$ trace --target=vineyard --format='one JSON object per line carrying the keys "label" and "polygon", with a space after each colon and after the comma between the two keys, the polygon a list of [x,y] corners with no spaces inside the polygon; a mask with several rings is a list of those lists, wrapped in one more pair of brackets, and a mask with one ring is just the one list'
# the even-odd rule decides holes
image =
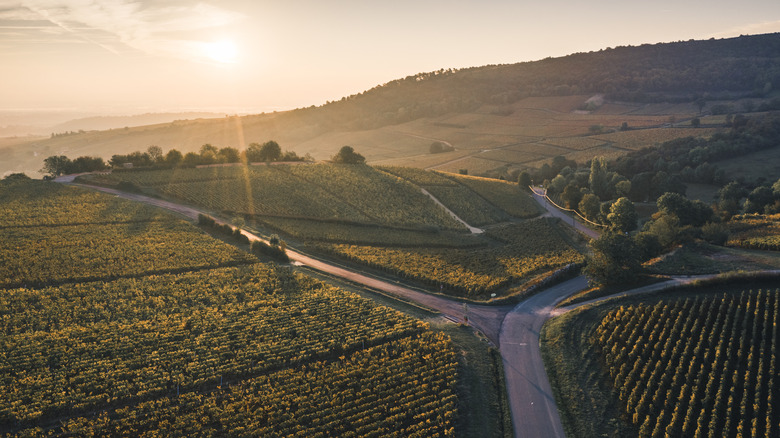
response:
{"label": "vineyard", "polygon": [[464,176],[454,176],[455,180],[469,188],[492,204],[512,215],[521,218],[532,218],[538,216],[541,212],[541,207],[516,184],[498,180],[485,178]]}
{"label": "vineyard", "polygon": [[198,435],[263,436],[453,436],[458,414],[456,387],[460,366],[448,337],[429,331],[426,324],[362,297],[292,272],[290,268],[261,264],[252,256],[205,235],[195,227],[170,216],[113,197],[49,183],[34,183],[9,186],[0,183],[0,198],[25,213],[0,226],[3,282],[0,286],[0,436],[187,436]]}
{"label": "vineyard", "polygon": [[775,251],[780,250],[780,215],[754,216],[747,215],[733,218],[728,224],[730,235],[726,244],[729,246],[750,249],[768,250]]}
{"label": "vineyard", "polygon": [[347,244],[315,245],[318,249],[379,270],[416,281],[449,294],[478,298],[512,285],[525,282],[568,264],[582,261],[582,255],[569,245],[562,236],[555,223],[544,218],[517,224],[511,224],[489,229],[485,234],[494,243],[488,247],[469,249],[405,248],[351,245]]}
{"label": "vineyard", "polygon": [[364,224],[348,224],[343,222],[273,217],[256,217],[255,220],[263,227],[306,241],[315,241],[333,243],[346,243],[364,245],[447,247],[465,247],[486,246],[485,242],[478,240],[475,236],[452,231],[403,229],[368,225]]}
{"label": "vineyard", "polygon": [[[571,350],[571,360],[578,364],[568,367],[554,366],[553,375],[569,384],[579,381],[571,390],[562,389],[562,411],[570,413],[569,423],[582,434],[618,434],[645,437],[775,437],[780,435],[780,414],[773,403],[780,394],[776,364],[780,313],[780,290],[740,290],[731,289],[723,293],[685,293],[673,298],[645,302],[626,301],[555,319],[545,329],[544,342],[550,347],[568,350],[562,340],[570,339],[580,346]],[[621,432],[607,432],[619,430],[617,417],[629,427]],[[589,429],[599,422],[610,423],[606,429]]]}
{"label": "vineyard", "polygon": [[162,194],[213,210],[297,218],[336,220],[397,226],[418,227],[433,226],[445,229],[463,229],[460,225],[419,191],[414,185],[399,178],[366,166],[317,164],[298,166],[260,166],[129,172],[94,177],[93,181],[117,184],[122,181],[128,181],[140,187],[153,188]]}
{"label": "vineyard", "polygon": [[760,436],[772,437],[780,435],[780,413],[773,410],[773,401],[779,394],[776,365],[780,308],[777,291],[760,290],[725,296],[715,299],[688,299],[616,309],[606,315],[594,335],[627,417],[639,428],[639,437],[664,436],[700,436],[715,437]]}
{"label": "vineyard", "polygon": [[126,223],[133,222],[148,222],[158,220],[175,220],[172,216],[146,205],[126,202],[114,197],[110,197],[91,192],[76,190],[63,186],[47,184],[42,182],[29,181],[23,190],[0,186],[0,228],[32,226],[36,227],[62,225]]}
{"label": "vineyard", "polygon": [[592,137],[592,138],[604,141],[624,149],[637,150],[645,147],[649,147],[679,138],[692,137],[708,137],[717,132],[719,129],[711,128],[654,128],[652,129],[645,129],[622,131],[599,135]]}

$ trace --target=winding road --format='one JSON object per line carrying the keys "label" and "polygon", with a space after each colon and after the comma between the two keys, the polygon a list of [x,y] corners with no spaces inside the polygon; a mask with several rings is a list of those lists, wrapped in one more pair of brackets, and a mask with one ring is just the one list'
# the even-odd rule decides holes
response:
{"label": "winding road", "polygon": [[[494,306],[471,304],[466,307],[462,302],[441,296],[414,290],[389,281],[359,273],[287,248],[287,254],[293,262],[404,299],[435,310],[454,321],[461,322],[467,315],[469,324],[479,330],[500,349],[506,374],[507,390],[512,417],[515,437],[564,437],[562,425],[541,356],[539,333],[544,322],[552,316],[555,305],[567,297],[585,288],[587,283],[584,277],[578,277],[545,290],[515,306]],[[199,214],[208,214],[203,211],[192,207],[137,194],[129,193],[107,188],[74,183],[75,175],[57,178],[56,181],[108,193],[122,198],[155,206],[174,212],[192,220],[197,220]],[[252,240],[266,240],[243,229],[242,233]],[[547,208],[552,207],[539,202]]]}

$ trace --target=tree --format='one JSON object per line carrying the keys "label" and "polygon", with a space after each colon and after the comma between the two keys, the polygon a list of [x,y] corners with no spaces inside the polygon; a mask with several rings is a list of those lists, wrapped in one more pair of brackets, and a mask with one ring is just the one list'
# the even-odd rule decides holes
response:
{"label": "tree", "polygon": [[3,177],[3,181],[8,182],[18,182],[29,181],[32,179],[24,173],[12,173]]}
{"label": "tree", "polygon": [[591,255],[587,257],[587,263],[584,271],[592,283],[603,285],[611,285],[631,283],[636,280],[636,276],[641,270],[641,254],[635,242],[629,237],[619,233],[606,232],[598,239],[591,242]]}
{"label": "tree", "polygon": [[163,155],[162,148],[158,146],[154,145],[152,145],[147,148],[147,153],[153,162],[158,164],[162,162],[163,160]]}
{"label": "tree", "polygon": [[182,161],[184,157],[181,152],[175,149],[171,149],[165,156],[165,162],[168,166],[173,167],[178,166]]}
{"label": "tree", "polygon": [[81,173],[86,172],[99,171],[107,169],[107,165],[102,158],[98,157],[81,156],[72,161],[67,167],[67,173]]}
{"label": "tree", "polygon": [[633,203],[627,197],[620,197],[610,208],[610,212],[607,217],[611,230],[624,233],[636,229],[638,216]]}
{"label": "tree", "polygon": [[259,148],[258,157],[258,161],[267,162],[279,161],[282,155],[281,147],[279,145],[276,141],[271,140],[266,142]]}
{"label": "tree", "polygon": [[518,175],[518,184],[523,190],[527,191],[531,190],[529,188],[532,184],[532,180],[530,175],[528,172],[524,171]]}
{"label": "tree", "polygon": [[190,167],[194,167],[201,164],[201,157],[198,153],[192,152],[188,152],[183,158],[181,162],[183,166]]}
{"label": "tree", "polygon": [[745,213],[763,213],[766,206],[774,202],[774,193],[772,189],[766,186],[760,186],[751,191],[744,204]]}
{"label": "tree", "polygon": [[207,143],[203,145],[200,149],[200,164],[213,164],[217,162],[217,156],[219,151],[217,147]]}
{"label": "tree", "polygon": [[63,156],[51,156],[44,159],[44,163],[43,167],[39,172],[47,174],[53,177],[57,177],[66,173],[70,164],[70,160],[67,156],[61,155]]}
{"label": "tree", "polygon": [[434,141],[430,146],[429,151],[431,154],[435,154],[440,153],[452,151],[453,149],[452,147],[440,141]]}
{"label": "tree", "polygon": [[746,195],[745,190],[738,182],[732,181],[719,190],[718,195],[719,198],[718,207],[728,218],[738,212],[740,207],[739,204],[740,199]]}
{"label": "tree", "polygon": [[592,192],[602,200],[607,200],[608,198],[607,160],[603,157],[594,157],[591,162],[591,169],[589,179],[589,185]]}
{"label": "tree", "polygon": [[239,151],[235,148],[229,147],[225,147],[220,149],[217,157],[219,162],[228,163],[236,163],[240,161],[240,155]]}
{"label": "tree", "polygon": [[351,146],[343,146],[336,155],[332,157],[332,161],[336,163],[351,164],[361,164],[365,163],[365,158],[360,154],[355,152]]}
{"label": "tree", "polygon": [[700,126],[701,122],[702,121],[698,118],[693,118],[691,121],[691,126],[695,128],[697,128]]}
{"label": "tree", "polygon": [[561,200],[565,203],[567,208],[572,209],[576,209],[581,201],[583,197],[581,190],[576,185],[569,183],[564,189],[560,196]]}
{"label": "tree", "polygon": [[596,195],[588,193],[584,195],[578,206],[579,211],[587,218],[593,221],[597,219],[600,213],[601,209],[601,204],[599,199]]}

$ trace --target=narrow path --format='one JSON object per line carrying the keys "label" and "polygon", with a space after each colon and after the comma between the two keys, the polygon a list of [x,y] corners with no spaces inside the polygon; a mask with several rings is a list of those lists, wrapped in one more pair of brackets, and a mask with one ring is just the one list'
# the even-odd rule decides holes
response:
{"label": "narrow path", "polygon": [[545,196],[542,190],[534,187],[532,190],[532,195],[537,202],[554,217],[558,217],[565,223],[571,226],[581,233],[593,239],[597,239],[600,235],[600,232],[592,229],[577,221],[574,216],[569,215],[560,210],[549,202]]}
{"label": "narrow path", "polygon": [[442,203],[433,195],[425,189],[421,188],[422,193],[426,195],[431,198],[434,202],[442,208],[452,217],[457,221],[469,229],[472,234],[480,234],[484,232],[484,230],[479,228],[474,227],[470,225],[463,220],[448,208]]}

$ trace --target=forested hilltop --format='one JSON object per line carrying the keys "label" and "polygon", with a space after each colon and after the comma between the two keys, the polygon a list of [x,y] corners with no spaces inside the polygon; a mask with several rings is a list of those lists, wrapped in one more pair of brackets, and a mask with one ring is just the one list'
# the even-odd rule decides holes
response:
{"label": "forested hilltop", "polygon": [[[467,111],[485,104],[509,104],[529,96],[555,96],[603,93],[607,99],[643,102],[672,101],[692,101],[705,97],[733,98],[744,96],[761,97],[780,86],[780,33],[726,39],[622,46],[593,52],[573,54],[563,57],[506,65],[493,65],[457,70],[443,70],[409,76],[320,107],[311,111],[325,116],[335,124],[356,127],[369,128],[457,111]],[[288,116],[305,114],[305,110],[298,110]]]}

